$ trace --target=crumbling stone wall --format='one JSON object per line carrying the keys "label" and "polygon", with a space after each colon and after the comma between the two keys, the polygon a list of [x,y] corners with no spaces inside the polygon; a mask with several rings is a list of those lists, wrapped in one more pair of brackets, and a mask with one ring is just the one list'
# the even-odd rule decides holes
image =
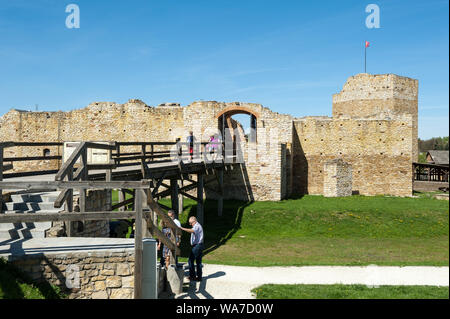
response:
{"label": "crumbling stone wall", "polygon": [[412,143],[412,157],[413,161],[418,161],[418,81],[414,79],[398,76],[393,74],[373,75],[365,73],[350,77],[344,85],[342,91],[333,95],[333,103],[332,110],[333,118],[366,118],[392,120],[398,119],[402,121],[405,115],[411,115],[412,136],[409,142]]}
{"label": "crumbling stone wall", "polygon": [[[250,197],[255,200],[278,200],[292,194],[310,193],[323,194],[323,168],[326,161],[341,158],[353,166],[353,190],[365,195],[384,194],[407,196],[412,195],[412,176],[411,163],[417,160],[417,131],[418,81],[392,74],[380,75],[358,74],[348,79],[341,92],[333,95],[333,117],[316,117],[294,118],[289,115],[276,113],[259,104],[235,102],[198,101],[184,107],[177,104],[167,104],[157,107],[151,107],[139,100],[131,100],[123,104],[108,102],[96,102],[83,109],[66,112],[21,112],[12,110],[0,118],[0,140],[35,141],[172,141],[179,137],[183,142],[189,131],[193,131],[198,141],[207,141],[210,134],[219,132],[221,115],[239,112],[255,115],[257,127],[257,143],[241,141],[240,145],[245,162],[239,170],[227,175],[224,181],[231,189],[229,195],[237,198]],[[43,149],[7,148],[5,157],[41,155]],[[46,163],[42,161],[24,166],[15,162],[15,168],[19,170],[32,170],[53,165],[57,168],[58,162]],[[61,149],[51,147],[51,154],[62,154]],[[250,152],[269,145],[265,152]],[[136,148],[130,147],[121,151],[140,151]],[[252,195],[242,193],[251,188]]]}

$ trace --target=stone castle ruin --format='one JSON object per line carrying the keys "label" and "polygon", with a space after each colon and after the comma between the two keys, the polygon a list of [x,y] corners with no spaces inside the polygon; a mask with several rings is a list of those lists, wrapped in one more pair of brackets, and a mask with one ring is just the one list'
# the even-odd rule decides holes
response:
{"label": "stone castle ruin", "polygon": [[[193,131],[198,141],[206,142],[211,134],[231,132],[233,144],[227,146],[230,151],[242,158],[243,163],[224,177],[225,197],[246,200],[280,200],[294,195],[340,193],[339,180],[344,181],[345,193],[368,195],[388,194],[398,196],[412,196],[412,163],[418,159],[418,81],[392,74],[372,75],[363,73],[350,77],[344,85],[342,91],[333,95],[332,116],[311,116],[296,118],[290,115],[277,113],[259,104],[236,102],[196,101],[185,107],[174,103],[152,107],[139,100],[131,100],[126,103],[100,102],[92,103],[85,108],[66,112],[31,112],[11,110],[0,118],[0,141],[35,142],[97,141],[174,141],[179,137],[183,142],[189,131]],[[32,149],[17,147],[6,148],[4,157],[49,156],[63,154],[60,145]],[[61,167],[61,160],[48,159],[23,166],[14,162],[14,171],[56,168]],[[242,126],[230,117],[240,113],[250,115],[252,131],[247,137]],[[337,163],[346,169],[330,169],[330,163]],[[337,179],[331,172],[350,173]]]}

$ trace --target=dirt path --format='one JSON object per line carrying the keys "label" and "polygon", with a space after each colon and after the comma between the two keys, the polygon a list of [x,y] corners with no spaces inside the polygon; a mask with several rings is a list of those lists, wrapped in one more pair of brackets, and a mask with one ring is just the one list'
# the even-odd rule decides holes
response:
{"label": "dirt path", "polygon": [[294,267],[247,267],[204,264],[202,282],[190,282],[186,280],[184,292],[175,297],[179,299],[227,299],[231,298],[244,299],[254,298],[251,292],[252,289],[266,283],[283,284],[363,284],[372,286],[383,285],[424,285],[449,286],[449,267],[413,266],[404,267],[386,266],[316,266]]}

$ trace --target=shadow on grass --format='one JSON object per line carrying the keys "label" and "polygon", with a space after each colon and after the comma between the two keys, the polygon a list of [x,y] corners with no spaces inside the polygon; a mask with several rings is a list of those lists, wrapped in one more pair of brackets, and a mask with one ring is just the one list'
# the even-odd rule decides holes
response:
{"label": "shadow on grass", "polygon": [[[203,226],[205,238],[204,239],[205,248],[202,254],[206,255],[217,249],[231,239],[236,232],[240,229],[244,210],[244,209],[252,203],[248,202],[233,200],[224,200],[223,205],[223,212],[221,217],[217,215],[218,208],[217,205],[217,201],[207,199],[204,203],[204,222]],[[181,245],[181,257],[189,257],[191,249],[190,242],[190,236],[185,233],[183,233]],[[190,216],[196,216],[196,203],[183,208],[188,211],[188,216],[186,220],[188,220]],[[181,226],[188,228],[190,228],[188,221]]]}
{"label": "shadow on grass", "polygon": [[[12,265],[6,262],[4,259],[0,258],[0,290],[3,294],[0,298],[7,299],[20,299],[33,298],[56,299],[60,299],[61,297],[57,291],[49,283],[45,281],[38,283],[34,282],[28,275]],[[36,289],[40,292],[31,292],[31,296],[26,296],[20,284],[25,284],[29,286],[29,291]]]}

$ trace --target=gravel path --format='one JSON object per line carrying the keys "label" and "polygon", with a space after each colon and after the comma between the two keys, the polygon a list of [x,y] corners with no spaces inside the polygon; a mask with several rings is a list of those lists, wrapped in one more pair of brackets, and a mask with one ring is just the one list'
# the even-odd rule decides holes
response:
{"label": "gravel path", "polygon": [[449,267],[413,266],[402,267],[388,266],[315,266],[293,267],[247,267],[204,264],[203,282],[193,282],[185,281],[185,292],[174,297],[181,299],[227,299],[231,298],[244,299],[254,298],[250,290],[260,285],[270,283],[279,284],[363,284],[371,286],[384,285],[420,285],[449,286]]}

